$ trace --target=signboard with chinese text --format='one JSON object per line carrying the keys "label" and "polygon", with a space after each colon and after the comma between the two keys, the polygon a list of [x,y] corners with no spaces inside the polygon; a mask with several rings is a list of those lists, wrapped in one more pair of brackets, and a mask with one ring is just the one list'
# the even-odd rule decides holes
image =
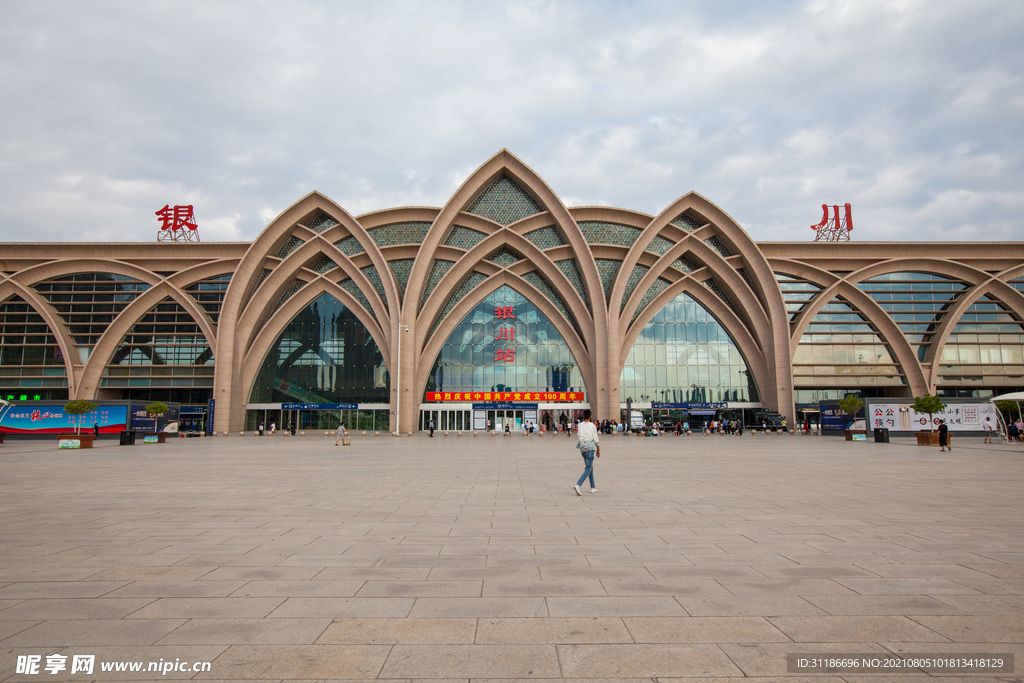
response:
{"label": "signboard with chinese text", "polygon": [[696,411],[696,410],[713,411],[725,409],[729,406],[726,402],[710,402],[706,403],[692,402],[679,402],[675,403],[667,402],[652,402],[650,407],[654,410],[665,409],[672,409]]}
{"label": "signboard with chinese text", "polygon": [[481,401],[488,402],[507,402],[511,401],[536,402],[540,401],[547,402],[584,402],[584,392],[426,392],[426,402],[477,402]]}
{"label": "signboard with chinese text", "polygon": [[64,449],[77,449],[81,448],[81,440],[79,439],[67,438],[69,439],[59,439],[59,448]]}
{"label": "signboard with chinese text", "polygon": [[317,404],[311,403],[282,403],[282,409],[287,410],[354,410],[358,409],[358,404],[354,403],[347,403],[343,404],[337,403],[321,403]]}
{"label": "signboard with chinese text", "polygon": [[[59,434],[73,431],[79,422],[79,416],[67,415],[61,406],[42,406],[38,407],[15,405],[0,418],[0,432],[11,434]],[[98,424],[101,433],[117,433],[126,429],[127,417],[127,405],[100,405],[96,410],[82,415],[80,422],[82,431],[91,431],[94,424]]]}
{"label": "signboard with chinese text", "polygon": [[893,404],[871,403],[869,407],[869,416],[868,429],[885,428],[895,431],[931,431],[938,428],[940,419],[944,421],[950,431],[983,431],[983,424],[987,416],[994,431],[998,428],[996,408],[990,403],[949,403],[942,412],[934,414],[930,423],[928,414],[919,414],[908,404]]}

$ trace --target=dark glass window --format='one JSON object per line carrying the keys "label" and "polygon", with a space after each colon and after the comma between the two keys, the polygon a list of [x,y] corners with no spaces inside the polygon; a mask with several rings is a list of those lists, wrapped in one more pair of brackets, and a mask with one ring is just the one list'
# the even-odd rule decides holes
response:
{"label": "dark glass window", "polygon": [[269,351],[258,373],[249,398],[250,403],[300,402],[305,403],[389,403],[389,376],[380,349],[361,321],[340,302],[329,294],[322,294],[291,320]]}

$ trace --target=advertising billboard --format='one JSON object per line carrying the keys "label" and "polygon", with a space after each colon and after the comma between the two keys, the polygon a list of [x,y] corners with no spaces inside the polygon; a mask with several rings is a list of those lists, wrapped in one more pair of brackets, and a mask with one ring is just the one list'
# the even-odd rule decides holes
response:
{"label": "advertising billboard", "polygon": [[[80,417],[66,414],[61,406],[47,405],[29,405],[13,405],[0,419],[0,432],[7,434],[26,434],[35,435],[73,433]],[[91,431],[94,424],[98,424],[101,433],[118,433],[126,428],[128,412],[126,405],[100,405],[96,410],[82,415],[80,421],[82,431]]]}

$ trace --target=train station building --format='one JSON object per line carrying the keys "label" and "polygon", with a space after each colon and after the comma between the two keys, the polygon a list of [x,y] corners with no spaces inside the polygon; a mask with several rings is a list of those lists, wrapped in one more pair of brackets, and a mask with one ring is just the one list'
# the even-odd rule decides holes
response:
{"label": "train station building", "polygon": [[352,429],[413,432],[433,421],[440,430],[463,430],[541,424],[589,407],[597,418],[622,421],[625,408],[689,417],[773,410],[794,420],[815,415],[819,402],[849,394],[898,399],[931,393],[946,397],[979,398],[1024,388],[1024,244],[1017,242],[756,242],[720,206],[690,191],[654,216],[618,207],[567,207],[547,184],[516,157],[502,150],[473,173],[443,207],[394,207],[356,216],[317,191],[297,200],[249,243],[0,243],[0,397],[20,403],[70,398],[181,402],[183,427],[235,432],[263,423],[327,429],[342,421]]}

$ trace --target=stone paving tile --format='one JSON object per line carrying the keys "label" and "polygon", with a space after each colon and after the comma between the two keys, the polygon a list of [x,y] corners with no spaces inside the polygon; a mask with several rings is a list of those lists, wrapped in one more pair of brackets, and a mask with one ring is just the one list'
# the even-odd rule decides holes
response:
{"label": "stone paving tile", "polygon": [[489,645],[425,645],[399,644],[394,646],[380,674],[380,678],[452,678],[456,677],[477,678],[492,677],[498,673],[507,678],[560,678],[559,658],[554,645],[515,644]]}
{"label": "stone paving tile", "polygon": [[217,600],[198,598],[184,598],[168,597],[158,599],[129,616],[134,619],[163,618],[224,618],[228,619],[249,618],[262,618],[274,611],[284,600],[280,598],[224,598]]}
{"label": "stone paving tile", "polygon": [[[964,611],[943,600],[924,595],[859,595],[857,596],[807,596],[803,598],[829,615],[864,616],[939,615],[955,615],[964,614]],[[984,597],[979,595],[963,596],[944,595],[943,598]]]}
{"label": "stone paving tile", "polygon": [[0,598],[19,598],[23,599],[38,598],[95,598],[104,596],[121,587],[126,585],[126,582],[72,581],[27,581],[23,582],[12,583],[0,589]]}
{"label": "stone paving tile", "polygon": [[810,602],[810,599],[800,596],[763,594],[755,597],[680,597],[676,599],[690,616],[759,616],[763,617],[785,615],[805,616],[826,615],[824,611]]}
{"label": "stone paving tile", "polygon": [[405,598],[312,598],[290,597],[282,603],[270,614],[271,618],[352,617],[403,617],[408,616],[415,599]]}
{"label": "stone paving tile", "polygon": [[304,618],[297,619],[191,619],[162,638],[157,644],[170,645],[220,644],[227,645],[243,644],[256,645],[299,644],[314,644],[332,622],[327,618]]}
{"label": "stone paving tile", "polygon": [[47,648],[73,646],[116,646],[151,645],[186,622],[182,619],[119,619],[109,620],[91,619],[84,629],[82,620],[48,620],[8,638],[2,642],[2,647],[32,647]]}
{"label": "stone paving tile", "polygon": [[[916,616],[913,620],[956,642],[989,643],[1024,643],[1024,619],[1018,616]],[[893,638],[885,638],[885,640],[898,642],[905,639]],[[922,640],[906,638],[906,640]]]}
{"label": "stone paving tile", "polygon": [[360,598],[387,597],[480,597],[484,581],[398,581],[390,580],[388,581],[366,581],[359,590],[356,596]]}
{"label": "stone paving tile", "polygon": [[1024,616],[1024,596],[1012,595],[1008,596],[974,595],[942,595],[937,598],[942,602],[956,609],[958,614],[983,615],[1017,615]]}
{"label": "stone paving tile", "polygon": [[476,644],[529,643],[629,643],[634,641],[620,618],[571,618],[553,617],[551,618],[511,618],[479,619],[476,632]]}
{"label": "stone paving tile", "polygon": [[426,618],[401,619],[391,618],[342,618],[334,620],[320,636],[316,643],[339,644],[461,644],[472,644],[477,630],[477,618],[442,618],[438,619]]}
{"label": "stone paving tile", "polygon": [[254,680],[307,678],[316,680],[335,679],[376,679],[390,651],[389,646],[363,645],[232,645],[215,660],[215,668],[208,673],[193,674],[195,680],[215,680],[223,678],[235,678],[239,680]]}
{"label": "stone paving tile", "polygon": [[484,597],[476,598],[457,598],[417,598],[409,616],[415,618],[474,617],[539,617],[548,616],[548,608],[543,597],[499,598]]}
{"label": "stone paving tile", "polygon": [[828,617],[771,617],[767,620],[794,641],[808,643],[842,642],[853,643],[878,641],[947,642],[949,641],[936,630],[921,626],[922,618],[912,619],[901,616],[830,616]]}
{"label": "stone paving tile", "polygon": [[604,645],[557,645],[558,655],[564,678],[627,677],[645,676],[654,678],[675,677],[741,676],[742,672],[717,645],[675,644],[642,644],[624,645],[608,644]]}
{"label": "stone paving tile", "polygon": [[230,594],[231,597],[353,597],[366,582],[360,581],[296,581],[274,580],[272,581],[249,581]]}
{"label": "stone paving tile", "polygon": [[81,599],[36,599],[23,601],[0,612],[0,621],[34,619],[119,619],[131,615],[154,601],[156,598],[100,598],[87,600]]}
{"label": "stone paving tile", "polygon": [[642,617],[622,619],[636,643],[678,643],[769,642],[789,642],[790,638],[782,632],[767,619],[759,617],[673,617],[661,618]]}
{"label": "stone paving tile", "polygon": [[891,595],[924,594],[932,595],[947,594],[971,594],[980,592],[969,588],[959,583],[940,578],[857,578],[835,578],[836,582],[862,595],[880,595],[887,594]]}
{"label": "stone paving tile", "polygon": [[560,597],[551,597],[547,599],[550,616],[572,617],[645,616],[685,616],[686,612],[674,598],[667,597],[590,597],[582,598]]}
{"label": "stone paving tile", "polygon": [[540,597],[549,596],[607,596],[606,592],[600,580],[581,578],[577,579],[567,578],[544,580],[537,578],[524,579],[518,578],[500,578],[484,580],[482,595],[488,597],[536,596]]}
{"label": "stone paving tile", "polygon": [[194,597],[199,598],[224,597],[236,591],[246,583],[242,581],[162,580],[164,581],[139,580],[109,592],[104,596],[109,598],[128,597]]}

